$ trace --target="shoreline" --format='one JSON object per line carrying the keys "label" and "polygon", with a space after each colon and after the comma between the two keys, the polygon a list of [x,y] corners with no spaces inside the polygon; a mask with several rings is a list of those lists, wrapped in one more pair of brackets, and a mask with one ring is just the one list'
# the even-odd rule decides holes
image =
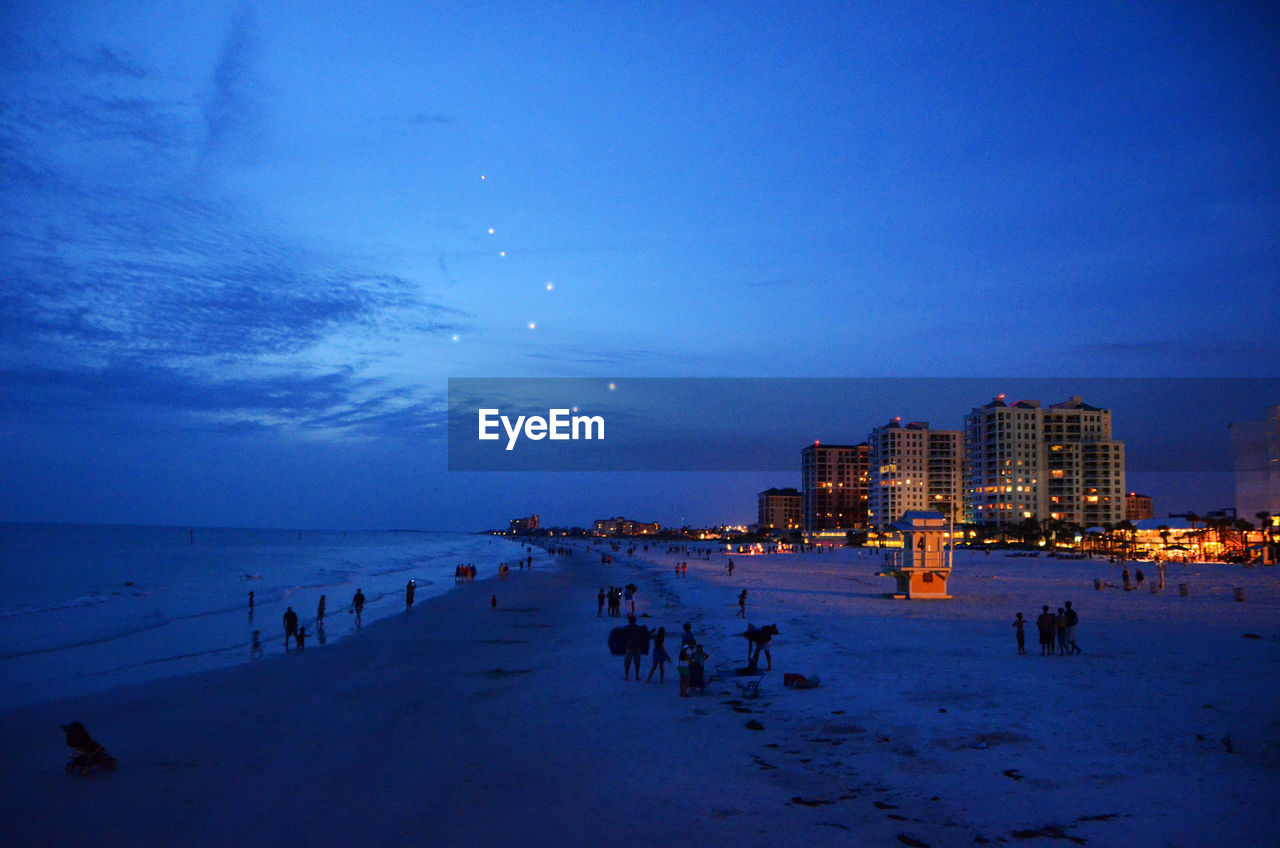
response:
{"label": "shoreline", "polygon": [[[1265,581],[1250,606],[1199,593],[1190,599],[1087,590],[1088,563],[1066,572],[1010,569],[1009,563],[968,562],[954,579],[959,601],[918,604],[882,600],[887,581],[870,576],[871,560],[824,554],[740,559],[732,582],[723,573],[724,556],[690,561],[688,578],[677,578],[662,547],[602,566],[596,548],[502,580],[485,579],[426,600],[325,649],[6,712],[13,743],[1,756],[23,779],[4,801],[0,824],[16,844],[148,844],[183,833],[186,844],[410,844],[470,845],[677,840],[751,846],[893,844],[903,835],[929,845],[964,844],[1047,828],[1102,846],[1126,842],[1201,844],[1196,835],[1260,846],[1279,793],[1258,780],[1280,766],[1271,762],[1277,652],[1270,640],[1242,641],[1237,628],[1174,622],[1175,630],[1204,647],[1204,657],[1159,655],[1166,611],[1243,616],[1269,637],[1280,629],[1280,600]],[[749,587],[748,620],[781,627],[760,699],[746,699],[722,676],[708,696],[678,699],[674,666],[663,684],[622,682],[620,658],[608,655],[604,637],[618,623],[594,614],[597,588],[637,582],[641,622],[667,627],[672,650],[681,620],[693,620],[719,674],[746,660],[733,595]],[[1012,657],[1012,597],[1055,597],[1070,589],[1082,609],[1083,658]],[[60,769],[68,753],[56,725],[80,719],[120,762],[120,770],[79,778]],[[824,686],[801,693],[780,686],[783,671],[819,674]],[[1223,728],[1234,728],[1235,754],[1222,751]],[[1136,625],[1108,609],[1143,616]],[[1001,616],[985,634],[990,610]]]}

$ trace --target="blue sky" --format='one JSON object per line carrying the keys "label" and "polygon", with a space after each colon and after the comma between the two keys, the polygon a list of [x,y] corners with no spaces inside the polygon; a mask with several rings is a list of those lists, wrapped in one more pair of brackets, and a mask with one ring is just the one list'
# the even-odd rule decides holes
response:
{"label": "blue sky", "polygon": [[[6,519],[288,526],[485,527],[530,510],[563,524],[621,512],[664,522],[748,520],[758,488],[796,481],[747,475],[449,474],[445,461],[445,396],[448,377],[1268,377],[1280,375],[1275,289],[1280,270],[1280,13],[1268,3],[907,4],[310,3],[306,4],[11,2],[0,8],[0,422],[5,441],[0,516]],[[874,424],[912,410],[867,411]],[[1196,497],[1226,499],[1220,480]],[[859,424],[827,441],[860,440]],[[797,449],[814,435],[796,421]],[[1173,502],[1171,510],[1225,505]]]}

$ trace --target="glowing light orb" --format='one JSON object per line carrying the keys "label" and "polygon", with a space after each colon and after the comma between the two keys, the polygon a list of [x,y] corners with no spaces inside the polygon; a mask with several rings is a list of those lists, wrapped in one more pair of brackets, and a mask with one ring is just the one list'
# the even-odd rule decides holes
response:
{"label": "glowing light orb", "polygon": [[613,383],[609,383],[608,387],[610,391],[612,391],[616,389],[616,385]]}
{"label": "glowing light orb", "polygon": [[500,251],[500,255],[501,257],[505,257],[506,256],[506,252],[504,251]]}
{"label": "glowing light orb", "polygon": [[553,290],[554,285],[550,282],[548,282],[545,287],[547,291],[549,291]]}
{"label": "glowing light orb", "polygon": [[496,233],[495,232],[494,228],[488,228],[488,233],[492,235],[492,234]]}
{"label": "glowing light orb", "polygon": [[487,177],[483,174],[479,176],[481,180],[485,180],[486,178]]}
{"label": "glowing light orb", "polygon": [[459,336],[455,334],[451,337],[451,341],[455,342],[455,343],[459,341]]}
{"label": "glowing light orb", "polygon": [[528,330],[532,330],[536,329],[536,323],[534,322],[529,322],[528,325]]}

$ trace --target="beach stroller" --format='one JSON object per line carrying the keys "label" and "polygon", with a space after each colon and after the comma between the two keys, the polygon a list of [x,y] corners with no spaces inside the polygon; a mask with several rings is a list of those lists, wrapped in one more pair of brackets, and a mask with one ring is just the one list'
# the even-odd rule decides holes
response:
{"label": "beach stroller", "polygon": [[79,722],[73,722],[68,725],[59,725],[65,734],[67,743],[73,750],[72,756],[66,767],[67,774],[77,770],[82,775],[87,775],[92,766],[100,766],[109,770],[114,769],[117,765],[117,760],[109,755],[105,748],[91,738],[83,724]]}

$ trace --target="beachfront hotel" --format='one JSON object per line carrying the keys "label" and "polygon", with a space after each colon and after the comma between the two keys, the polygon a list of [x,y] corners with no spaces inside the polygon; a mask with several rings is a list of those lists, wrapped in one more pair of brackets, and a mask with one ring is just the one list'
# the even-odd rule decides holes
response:
{"label": "beachfront hotel", "polygon": [[886,529],[909,511],[937,511],[955,521],[963,521],[963,437],[959,430],[931,430],[927,422],[911,422],[903,426],[896,417],[887,424],[873,429],[868,438],[870,448],[868,494],[868,525],[875,529]]}
{"label": "beachfront hotel", "polygon": [[1038,400],[1022,400],[1009,405],[1001,394],[983,407],[974,407],[965,418],[965,504],[968,521],[1006,526],[1018,524],[1028,519],[1051,519],[1084,526],[1115,524],[1124,519],[1125,499],[1124,443],[1112,438],[1111,411],[1087,405],[1078,395],[1044,409]]}
{"label": "beachfront hotel", "polygon": [[796,488],[778,488],[774,487],[758,493],[757,529],[761,532],[767,532],[773,530],[797,530],[803,528],[803,496]]}
{"label": "beachfront hotel", "polygon": [[509,532],[513,534],[532,533],[537,531],[540,526],[540,520],[538,514],[534,514],[529,516],[512,519],[509,522]]}
{"label": "beachfront hotel", "polygon": [[1128,492],[1125,497],[1125,519],[1132,522],[1154,518],[1154,510],[1153,501],[1150,496],[1133,492]]}
{"label": "beachfront hotel", "polygon": [[824,445],[817,441],[802,449],[801,466],[804,531],[809,532],[854,529],[865,529],[867,525],[867,493],[870,447],[867,443],[852,445]]}
{"label": "beachfront hotel", "polygon": [[659,522],[639,522],[619,516],[605,519],[598,519],[593,522],[593,534],[604,536],[633,536],[658,534],[661,530]]}

